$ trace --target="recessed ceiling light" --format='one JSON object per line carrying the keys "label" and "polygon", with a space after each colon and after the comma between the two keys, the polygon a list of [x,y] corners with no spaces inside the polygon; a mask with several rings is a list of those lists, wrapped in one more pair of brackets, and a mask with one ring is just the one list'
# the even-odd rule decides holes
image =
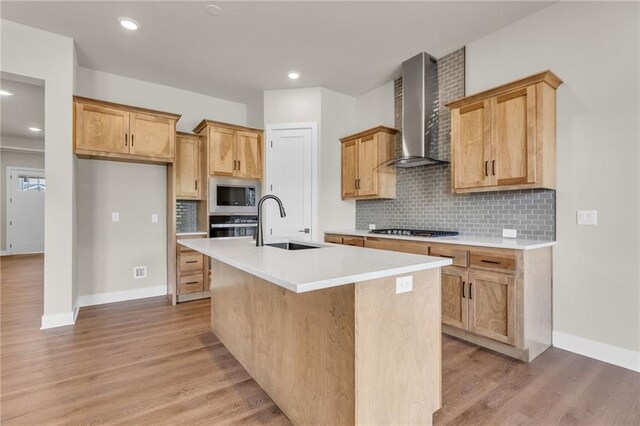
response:
{"label": "recessed ceiling light", "polygon": [[38,132],[42,131],[42,129],[37,127],[29,127],[29,130],[33,132]]}
{"label": "recessed ceiling light", "polygon": [[0,96],[12,96],[15,95],[11,92],[4,90],[0,90]]}
{"label": "recessed ceiling light", "polygon": [[134,31],[138,29],[139,27],[140,26],[138,22],[130,18],[124,17],[119,17],[118,20],[122,27],[123,27],[128,30]]}
{"label": "recessed ceiling light", "polygon": [[292,71],[288,73],[288,77],[293,80],[298,79],[300,77],[300,73],[295,71]]}
{"label": "recessed ceiling light", "polygon": [[220,6],[212,4],[206,6],[206,9],[209,14],[213,16],[219,16],[222,14],[222,10]]}

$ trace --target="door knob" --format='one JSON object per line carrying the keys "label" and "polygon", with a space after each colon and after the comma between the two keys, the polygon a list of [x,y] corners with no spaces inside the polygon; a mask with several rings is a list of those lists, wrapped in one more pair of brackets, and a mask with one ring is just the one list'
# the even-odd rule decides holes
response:
{"label": "door knob", "polygon": [[310,228],[305,228],[302,230],[297,231],[301,233],[306,233],[306,234],[310,233]]}

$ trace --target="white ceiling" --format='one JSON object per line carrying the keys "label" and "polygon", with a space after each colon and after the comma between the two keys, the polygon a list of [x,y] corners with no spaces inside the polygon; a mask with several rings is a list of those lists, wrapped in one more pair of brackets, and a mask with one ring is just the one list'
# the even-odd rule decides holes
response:
{"label": "white ceiling", "polygon": [[[257,98],[264,89],[321,86],[355,96],[363,93],[398,76],[401,62],[421,51],[440,57],[480,37],[543,8],[552,3],[535,1],[459,2],[247,2],[240,1],[178,2],[155,1],[120,2],[69,1],[2,1],[2,18],[72,37],[76,42],[80,66],[194,91],[226,99],[244,102]],[[129,32],[120,27],[116,19],[122,16],[134,18],[142,25],[137,32]],[[214,17],[205,12],[205,5],[213,3],[222,6],[222,16]],[[287,72],[294,69],[303,74],[298,81],[287,79]]]}
{"label": "white ceiling", "polygon": [[[42,140],[44,140],[44,121],[45,116],[44,111],[44,101],[45,95],[43,81],[16,76],[2,72],[0,80],[0,88],[15,94],[12,96],[0,96],[0,129],[2,137],[15,137]],[[27,129],[30,127],[37,127],[43,129],[43,131],[35,133]]]}

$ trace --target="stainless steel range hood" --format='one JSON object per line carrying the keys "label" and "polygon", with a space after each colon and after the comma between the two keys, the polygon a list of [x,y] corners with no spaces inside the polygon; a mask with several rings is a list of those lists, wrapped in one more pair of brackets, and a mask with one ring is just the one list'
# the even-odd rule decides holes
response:
{"label": "stainless steel range hood", "polygon": [[438,143],[439,111],[437,63],[436,59],[423,52],[402,63],[402,156],[388,163],[397,167],[410,167],[447,162],[438,158]]}

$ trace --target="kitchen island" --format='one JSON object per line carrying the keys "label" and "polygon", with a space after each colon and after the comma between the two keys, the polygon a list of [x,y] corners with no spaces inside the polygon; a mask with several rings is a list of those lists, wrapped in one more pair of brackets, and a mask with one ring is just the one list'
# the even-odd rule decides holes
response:
{"label": "kitchen island", "polygon": [[289,250],[272,246],[256,247],[254,240],[241,238],[227,238],[182,240],[178,243],[212,257],[211,308],[212,331],[294,424],[431,424],[433,413],[441,407],[441,307],[440,268],[452,264],[449,259],[328,244],[305,243],[315,248]]}

